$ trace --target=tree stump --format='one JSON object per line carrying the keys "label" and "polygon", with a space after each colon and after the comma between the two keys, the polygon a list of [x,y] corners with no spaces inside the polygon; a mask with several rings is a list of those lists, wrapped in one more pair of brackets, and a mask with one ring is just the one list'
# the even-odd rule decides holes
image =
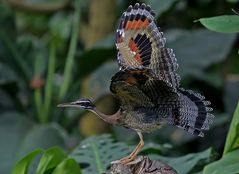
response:
{"label": "tree stump", "polygon": [[176,170],[166,164],[159,161],[149,159],[149,157],[147,156],[138,156],[134,161],[126,165],[124,165],[120,163],[117,161],[111,163],[111,168],[109,173],[102,173],[105,174],[178,174]]}

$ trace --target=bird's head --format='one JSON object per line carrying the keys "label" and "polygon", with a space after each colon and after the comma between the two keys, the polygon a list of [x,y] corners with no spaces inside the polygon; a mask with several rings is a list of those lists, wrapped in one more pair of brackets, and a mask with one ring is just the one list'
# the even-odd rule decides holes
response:
{"label": "bird's head", "polygon": [[91,110],[89,109],[94,109],[95,107],[95,105],[88,99],[79,99],[79,100],[72,102],[60,104],[56,107],[73,107],[78,108],[87,109]]}

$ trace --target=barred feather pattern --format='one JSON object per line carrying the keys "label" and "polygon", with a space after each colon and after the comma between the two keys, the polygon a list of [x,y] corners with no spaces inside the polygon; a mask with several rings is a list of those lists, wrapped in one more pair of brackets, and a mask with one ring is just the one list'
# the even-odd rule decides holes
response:
{"label": "barred feather pattern", "polygon": [[164,47],[166,40],[156,23],[155,15],[149,6],[136,4],[135,6],[130,6],[122,16],[116,34],[116,46],[118,50],[118,54],[117,61],[121,70],[113,76],[111,80],[110,90],[121,102],[121,107],[125,114],[122,125],[143,132],[150,132],[158,128],[161,124],[166,123],[171,124],[183,129],[189,133],[203,137],[204,135],[203,131],[208,130],[213,120],[214,116],[211,112],[210,102],[206,100],[204,96],[191,90],[186,90],[180,87],[180,78],[176,71],[178,67],[177,61],[172,49]]}
{"label": "barred feather pattern", "polygon": [[208,105],[212,104],[208,101],[204,99],[206,98],[200,94],[195,92],[191,90],[186,90],[182,88],[179,89],[180,93],[180,106],[176,113],[176,114],[180,115],[179,116],[178,120],[174,123],[179,127],[180,127],[189,132],[203,137],[204,135],[205,134],[201,131],[204,130],[208,130],[210,125],[211,125],[214,117],[214,115],[210,113],[213,109]]}
{"label": "barred feather pattern", "polygon": [[132,67],[137,68],[143,67],[148,68],[152,70],[165,81],[172,84],[175,88],[179,86],[180,78],[175,72],[178,68],[178,64],[172,49],[164,47],[166,42],[166,40],[163,34],[160,29],[157,25],[155,18],[155,14],[150,7],[143,4],[139,5],[138,3],[134,6],[129,6],[126,12],[124,12],[121,18],[119,26],[116,33],[116,46],[119,51],[117,60],[121,69]]}

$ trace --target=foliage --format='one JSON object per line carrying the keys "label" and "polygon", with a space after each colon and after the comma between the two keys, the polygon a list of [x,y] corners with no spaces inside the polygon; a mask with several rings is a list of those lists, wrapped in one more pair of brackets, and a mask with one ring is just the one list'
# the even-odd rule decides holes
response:
{"label": "foliage", "polygon": [[[233,117],[227,137],[224,149],[223,155],[221,159],[206,166],[205,167],[203,173],[206,174],[212,173],[219,174],[227,173],[231,174],[238,173],[239,171],[238,163],[239,145],[238,133],[239,131],[239,104],[238,104]],[[239,31],[239,20],[238,15],[229,15],[225,16],[219,16],[208,18],[202,18],[198,20],[207,28],[213,31],[221,32],[226,33],[238,33]]]}
{"label": "foliage", "polygon": [[20,159],[25,155],[37,148],[49,148],[53,146],[58,146],[66,149],[66,143],[65,143],[67,136],[64,129],[59,126],[60,125],[55,124],[51,124],[37,125],[23,116],[16,113],[8,113],[6,114],[2,114],[0,118],[0,154],[1,152],[0,160],[2,161],[0,165],[1,173],[9,173],[15,162]]}
{"label": "foliage", "polygon": [[194,169],[198,171],[201,171],[204,165],[210,162],[215,157],[212,151],[212,149],[208,149],[206,150],[201,152],[189,154],[186,155],[181,157],[161,157],[163,156],[156,157],[154,158],[160,160],[175,168],[178,173],[183,174],[192,173],[190,172]]}
{"label": "foliage", "polygon": [[38,149],[35,150],[26,156],[17,163],[13,170],[12,174],[22,173],[23,174],[27,174],[28,172],[29,166],[32,161],[36,156],[42,152],[42,150]]}
{"label": "foliage", "polygon": [[224,154],[228,153],[236,149],[239,149],[239,102],[238,104],[234,114],[233,118],[231,122],[230,128],[227,136],[226,143],[224,149]]}
{"label": "foliage", "polygon": [[[182,77],[184,77],[187,75],[197,75],[201,76],[206,74],[204,73],[206,68],[215,63],[218,63],[224,60],[228,54],[232,45],[235,41],[236,35],[221,34],[202,29],[190,31],[175,29],[177,30],[171,30],[166,33],[166,38],[169,38],[167,43],[168,47],[173,48],[176,56],[178,60],[179,68],[179,72]],[[217,49],[217,52],[213,51]],[[201,54],[194,54],[199,53]]]}
{"label": "foliage", "polygon": [[84,174],[99,173],[105,172],[108,166],[109,168],[110,162],[111,162],[121,158],[122,157],[128,155],[133,149],[125,144],[121,143],[114,143],[113,140],[110,135],[101,135],[103,136],[94,137],[90,137],[81,142],[79,146],[70,154],[70,157],[74,158],[78,163],[83,164],[89,166],[85,168],[84,167],[82,171]]}
{"label": "foliage", "polygon": [[239,172],[238,164],[239,162],[238,156],[239,154],[239,150],[235,150],[235,151],[230,152],[224,155],[221,159],[206,166],[203,172],[203,174],[226,174],[224,173],[231,174],[235,174]]}
{"label": "foliage", "polygon": [[237,15],[225,15],[223,16],[219,16],[207,18],[202,18],[197,21],[199,21],[207,28],[213,31],[228,33],[234,33],[239,32],[239,16]]}
{"label": "foliage", "polygon": [[[109,135],[96,136],[87,138],[79,126],[89,127],[89,121],[82,122],[86,116],[85,112],[72,109],[63,110],[56,107],[59,103],[74,100],[81,97],[90,97],[97,102],[97,107],[102,106],[110,111],[117,110],[112,103],[104,103],[104,98],[108,98],[110,80],[113,74],[118,71],[116,60],[115,37],[115,29],[117,25],[117,19],[128,6],[137,2],[144,2],[152,6],[156,14],[157,21],[167,40],[166,46],[173,49],[179,65],[178,73],[182,78],[182,87],[200,91],[212,104],[215,116],[215,122],[205,138],[201,139],[187,134],[179,129],[166,126],[155,132],[145,136],[145,147],[143,153],[148,154],[153,158],[161,160],[176,168],[180,173],[200,173],[206,164],[203,173],[222,173],[227,170],[238,174],[237,160],[238,152],[238,106],[233,117],[229,131],[227,129],[239,98],[239,62],[237,49],[238,37],[238,15],[232,15],[231,9],[237,10],[238,1],[234,0],[216,1],[211,0],[197,1],[175,0],[138,0],[130,1],[106,0],[102,1],[60,0],[49,1],[43,0],[23,0],[19,2],[13,0],[0,3],[0,137],[0,174],[10,173],[17,162],[14,173],[33,173],[34,168],[37,174],[56,173],[80,173],[79,162],[83,173],[99,172],[107,170],[110,161],[116,160],[128,154],[133,147],[122,143],[137,144],[136,136],[128,130],[121,128],[107,128]],[[215,156],[210,147],[219,153],[220,159],[214,162]],[[105,10],[99,10],[97,3],[104,4]],[[164,144],[170,144],[170,149],[164,148]],[[197,19],[202,25],[192,22]],[[84,91],[84,87],[88,89],[88,93]],[[95,120],[94,125],[100,124]],[[228,138],[225,143],[226,133]],[[59,148],[51,148],[55,145]],[[113,30],[104,31],[109,28]]]}
{"label": "foliage", "polygon": [[30,163],[32,163],[34,159],[37,155],[42,154],[42,155],[36,170],[36,174],[45,174],[43,173],[56,174],[60,173],[63,174],[81,174],[80,168],[78,164],[72,159],[68,158],[63,150],[57,147],[53,147],[49,149],[44,151],[45,150],[39,149],[35,150],[26,156],[17,163],[12,172],[12,174],[26,174],[30,173],[28,171]]}
{"label": "foliage", "polygon": [[[83,174],[87,174],[94,173],[100,174],[105,171],[109,168],[110,162],[117,160],[129,154],[133,149],[133,147],[119,142],[115,142],[109,134],[98,136],[93,136],[88,138],[83,141],[71,152],[67,158],[74,160],[81,165],[82,171]],[[158,155],[156,152],[163,147],[154,144],[154,146],[146,146],[143,151],[148,153],[152,159],[160,160],[172,166],[181,174],[186,174],[195,169],[199,172],[201,170],[203,165],[209,162],[213,157],[212,149],[208,149],[204,151],[193,154],[188,154],[184,156],[178,157],[166,157]],[[36,174],[41,174],[49,170],[55,173],[58,169],[61,164],[60,164],[66,157],[65,153],[61,149],[57,148],[50,148],[43,153],[44,150],[36,150],[30,153],[17,163],[15,167],[14,171],[27,171],[30,163],[35,157],[41,153],[43,154],[38,165]],[[55,167],[55,171],[51,170]]]}
{"label": "foliage", "polygon": [[233,117],[226,141],[226,144],[225,144],[223,157],[219,160],[210,164],[205,167],[203,173],[206,174],[214,173],[217,174],[221,174],[226,173],[231,174],[238,173],[239,171],[238,162],[239,164],[238,154],[239,156],[239,135],[238,137],[239,129],[239,104],[238,104]]}

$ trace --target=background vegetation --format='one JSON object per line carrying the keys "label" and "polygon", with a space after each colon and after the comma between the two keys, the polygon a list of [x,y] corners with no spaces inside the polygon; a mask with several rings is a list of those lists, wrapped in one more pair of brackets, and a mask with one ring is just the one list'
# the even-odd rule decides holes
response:
{"label": "background vegetation", "polygon": [[239,105],[235,111],[239,96],[239,75],[238,38],[236,34],[239,30],[238,0],[143,0],[139,1],[107,0],[74,1],[66,0],[1,0],[0,5],[0,174],[7,174],[11,172],[15,174],[38,173],[36,174],[76,173],[91,174],[106,171],[109,166],[109,162],[120,158],[129,153],[132,148],[138,141],[137,136],[133,131],[118,127],[112,127],[106,124],[90,113],[74,109],[62,109],[55,107],[58,103],[75,100],[79,98],[86,97],[95,101],[98,108],[107,113],[113,113],[118,108],[118,103],[109,93],[109,85],[111,77],[118,69],[116,61],[116,53],[114,35],[120,15],[129,5],[138,2],[144,2],[152,6],[156,13],[158,23],[167,38],[167,46],[173,48],[180,66],[178,72],[182,78],[182,86],[199,91],[211,101],[214,109],[215,121],[205,138],[194,137],[178,129],[168,126],[164,127],[156,132],[146,135],[146,146],[143,152],[150,155],[154,159],[159,159],[174,167],[181,174],[197,173],[210,174],[230,174],[239,173]]}

